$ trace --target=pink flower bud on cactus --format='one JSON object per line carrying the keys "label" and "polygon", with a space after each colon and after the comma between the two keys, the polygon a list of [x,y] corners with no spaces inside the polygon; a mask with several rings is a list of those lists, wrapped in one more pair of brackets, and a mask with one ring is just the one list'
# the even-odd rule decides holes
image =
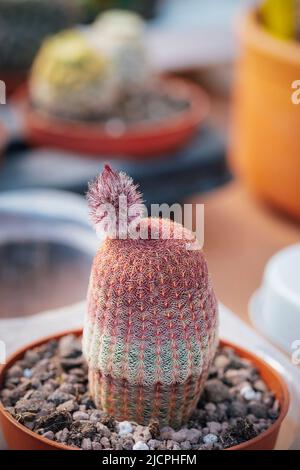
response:
{"label": "pink flower bud on cactus", "polygon": [[[161,425],[169,425],[175,428],[186,422],[196,407],[217,347],[218,339],[217,331],[218,315],[217,303],[210,280],[204,253],[200,250],[188,250],[186,240],[191,241],[191,233],[178,224],[165,219],[142,218],[139,223],[149,235],[144,239],[124,239],[107,237],[96,254],[92,269],[88,294],[88,306],[84,326],[83,349],[89,368],[89,379],[90,391],[97,406],[120,420],[136,421],[140,424],[147,424],[152,419],[158,419]],[[118,175],[107,168],[91,187],[88,198],[94,223],[100,222],[94,212],[99,202],[116,202],[119,191],[124,191],[129,202],[142,201],[131,179],[122,174]],[[162,235],[166,226],[170,231],[167,239]]]}

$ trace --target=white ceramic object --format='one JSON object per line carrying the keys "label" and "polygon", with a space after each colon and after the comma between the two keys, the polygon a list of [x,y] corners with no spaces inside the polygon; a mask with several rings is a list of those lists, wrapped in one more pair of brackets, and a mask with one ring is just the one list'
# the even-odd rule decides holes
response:
{"label": "white ceramic object", "polygon": [[262,288],[252,296],[249,306],[250,315],[255,326],[289,353],[292,353],[296,341],[300,341],[300,244],[296,244],[282,250],[272,257],[265,268],[263,283]]}

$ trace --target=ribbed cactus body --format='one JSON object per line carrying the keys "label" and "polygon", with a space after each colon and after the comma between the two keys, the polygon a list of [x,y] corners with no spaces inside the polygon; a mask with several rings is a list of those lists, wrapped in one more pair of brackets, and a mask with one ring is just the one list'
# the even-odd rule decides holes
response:
{"label": "ribbed cactus body", "polygon": [[[159,219],[143,219],[140,223],[152,227],[157,239],[150,239],[142,240],[123,240],[107,238],[100,248],[93,263],[88,294],[88,307],[85,320],[83,348],[89,367],[90,390],[97,406],[121,420],[132,420],[144,425],[152,419],[158,419],[161,425],[179,426],[187,420],[196,406],[217,347],[217,302],[212,288],[204,255],[201,250],[187,250],[187,239],[177,237],[183,226]],[[162,239],[162,230],[168,225],[170,229],[169,239]],[[191,234],[185,230],[186,238]]]}

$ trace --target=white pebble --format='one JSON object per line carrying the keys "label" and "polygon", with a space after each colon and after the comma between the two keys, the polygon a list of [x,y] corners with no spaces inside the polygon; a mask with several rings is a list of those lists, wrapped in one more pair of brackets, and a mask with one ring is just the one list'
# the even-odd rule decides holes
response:
{"label": "white pebble", "polygon": [[240,391],[241,396],[246,400],[249,401],[255,400],[257,399],[257,395],[253,388],[251,386],[247,385],[245,385]]}
{"label": "white pebble", "polygon": [[213,444],[217,442],[218,441],[218,437],[215,435],[210,433],[203,437],[203,442],[206,444]]}
{"label": "white pebble", "polygon": [[31,369],[27,368],[25,368],[23,372],[23,376],[26,378],[30,378],[32,376],[32,372]]}
{"label": "white pebble", "polygon": [[149,450],[149,449],[148,445],[144,442],[143,441],[140,441],[136,442],[133,446],[133,450]]}
{"label": "white pebble", "polygon": [[133,429],[133,428],[130,422],[128,421],[123,421],[119,423],[119,429],[118,433],[120,437],[121,436],[131,433],[132,433]]}

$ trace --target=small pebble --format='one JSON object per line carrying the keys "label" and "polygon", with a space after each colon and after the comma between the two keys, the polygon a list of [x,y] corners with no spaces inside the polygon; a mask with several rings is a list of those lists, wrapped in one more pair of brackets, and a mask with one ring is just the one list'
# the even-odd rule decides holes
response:
{"label": "small pebble", "polygon": [[51,401],[56,404],[54,405],[59,405],[73,398],[72,395],[59,391],[61,390],[56,390],[48,397],[48,401]]}
{"label": "small pebble", "polygon": [[82,411],[77,411],[73,413],[73,419],[76,421],[80,421],[89,420],[89,415],[86,413]]}
{"label": "small pebble", "polygon": [[187,438],[188,430],[186,429],[182,429],[176,432],[171,433],[171,439],[175,441],[180,443],[186,440]]}
{"label": "small pebble", "polygon": [[110,442],[108,438],[104,436],[104,437],[101,438],[100,442],[102,445],[104,449],[109,449],[110,447]]}
{"label": "small pebble", "polygon": [[78,410],[79,407],[77,403],[72,399],[71,399],[59,405],[57,408],[58,411],[65,410],[71,413]]}
{"label": "small pebble", "polygon": [[102,446],[101,446],[100,442],[92,442],[92,450],[102,450]]}
{"label": "small pebble", "polygon": [[214,363],[216,368],[224,369],[226,367],[230,364],[230,360],[227,356],[223,355],[218,355],[216,358]]}
{"label": "small pebble", "polygon": [[132,450],[134,443],[135,442],[131,439],[127,438],[125,438],[122,443],[122,448],[125,450]]}
{"label": "small pebble", "polygon": [[92,442],[90,438],[85,438],[82,440],[81,447],[84,450],[92,450]]}
{"label": "small pebble", "polygon": [[267,418],[267,409],[265,405],[261,403],[254,401],[255,402],[250,402],[248,406],[249,412],[255,416],[260,419],[263,419]]}
{"label": "small pebble", "polygon": [[43,437],[48,439],[53,440],[54,438],[54,433],[52,431],[48,431],[43,434],[42,435]]}
{"label": "small pebble", "polygon": [[9,369],[8,374],[7,374],[9,378],[19,378],[23,376],[23,372],[21,367],[18,365],[14,365]]}
{"label": "small pebble", "polygon": [[262,379],[261,381],[260,379],[254,382],[254,387],[257,391],[261,392],[265,392],[267,391],[267,387],[265,383],[264,383]]}
{"label": "small pebble", "polygon": [[119,428],[119,433],[118,431],[119,436],[123,436],[132,432],[133,430],[133,428],[130,422],[128,421],[122,421],[124,422],[120,422],[118,426]]}
{"label": "small pebble", "polygon": [[134,444],[132,449],[135,450],[149,450],[149,446],[144,442],[143,441],[139,441]]}
{"label": "small pebble", "polygon": [[168,426],[166,426],[161,429],[161,438],[164,440],[172,439],[173,433],[175,432],[174,429]]}
{"label": "small pebble", "polygon": [[111,433],[111,432],[107,426],[100,422],[97,422],[96,425],[96,429],[97,431],[101,436],[110,437]]}
{"label": "small pebble", "polygon": [[257,396],[255,390],[249,385],[245,385],[240,391],[241,396],[246,400],[248,401],[255,400]]}
{"label": "small pebble", "polygon": [[203,442],[206,444],[213,444],[217,442],[218,441],[218,437],[214,434],[209,433],[208,435],[207,433],[207,435],[203,437]]}
{"label": "small pebble", "polygon": [[[161,443],[161,441],[156,439],[153,439],[149,440],[147,444],[148,444],[150,450],[153,450],[158,449]],[[168,447],[168,442],[169,442],[173,443],[171,444],[172,446],[176,444],[175,441],[169,441],[171,440],[167,441],[167,449]]]}
{"label": "small pebble", "polygon": [[243,402],[236,400],[231,402],[228,408],[228,413],[229,417],[245,417],[247,414],[247,406]]}
{"label": "small pebble", "polygon": [[191,450],[191,441],[190,443],[187,439],[186,441],[182,442],[180,446],[180,449],[183,450]]}
{"label": "small pebble", "polygon": [[219,380],[217,379],[212,379],[207,381],[204,388],[207,398],[210,402],[217,403],[221,402],[230,398],[229,388]]}
{"label": "small pebble", "polygon": [[222,425],[218,422],[208,422],[207,425],[209,429],[209,433],[212,434],[218,434],[222,429]]}
{"label": "small pebble", "polygon": [[248,369],[230,369],[226,371],[224,375],[225,379],[229,384],[234,386],[239,384],[246,380],[250,378],[250,373]]}
{"label": "small pebble", "polygon": [[25,368],[23,372],[23,376],[27,378],[30,378],[32,376],[32,372],[31,369],[27,368]]}
{"label": "small pebble", "polygon": [[193,428],[189,429],[188,428],[186,435],[186,440],[190,442],[192,444],[196,444],[199,440],[201,438],[202,434],[201,430]]}

